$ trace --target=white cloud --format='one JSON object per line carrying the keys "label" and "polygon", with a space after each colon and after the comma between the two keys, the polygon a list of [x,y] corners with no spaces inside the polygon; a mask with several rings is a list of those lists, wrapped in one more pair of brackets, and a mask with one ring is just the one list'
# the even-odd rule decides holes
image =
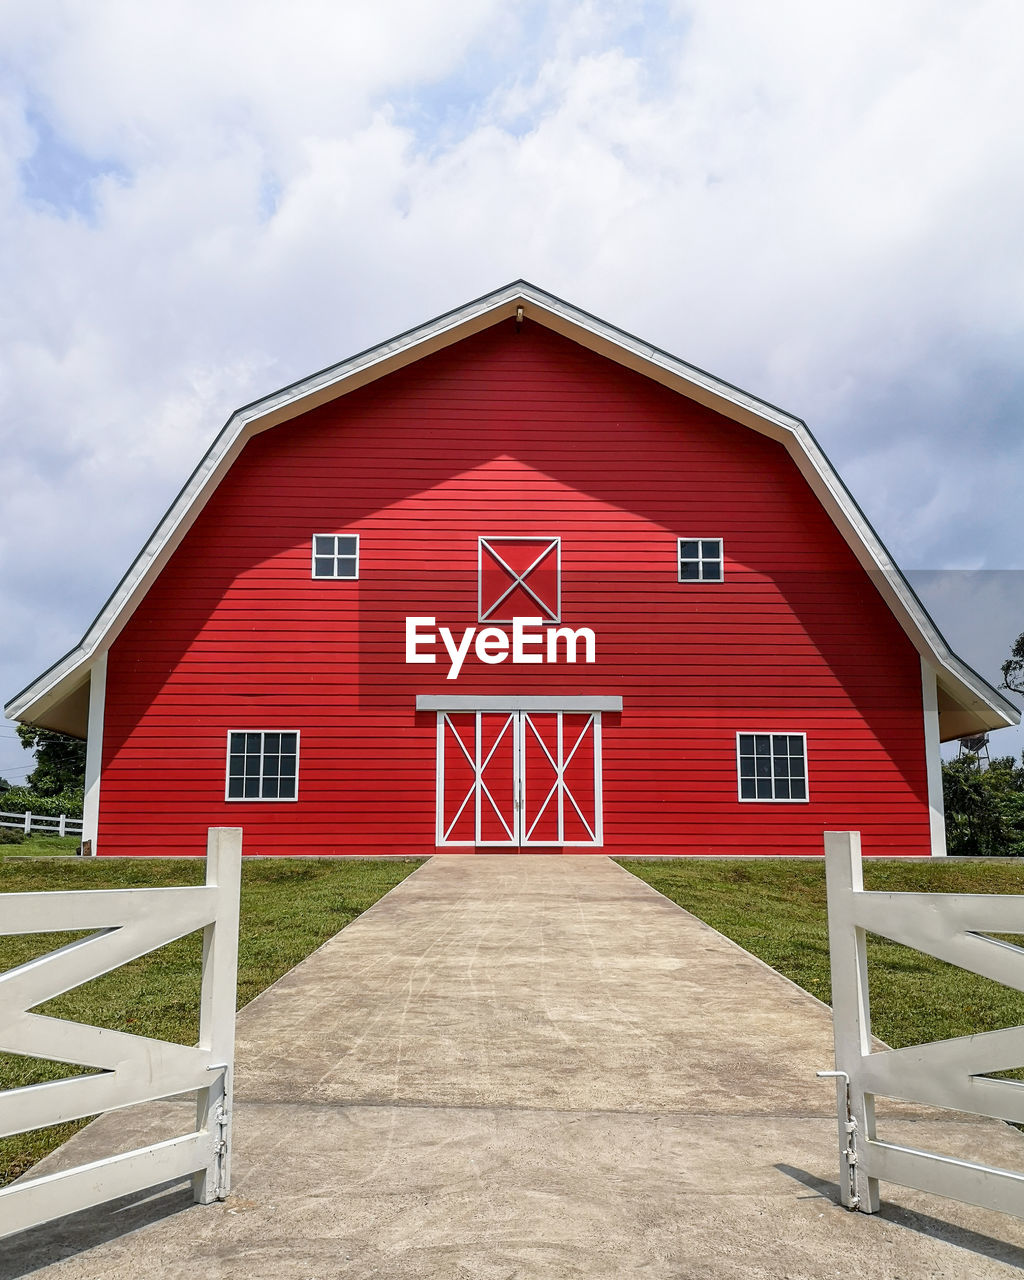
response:
{"label": "white cloud", "polygon": [[1024,458],[1018,411],[1024,298],[1019,239],[1024,91],[1017,69],[1024,10],[1009,0],[842,5],[716,0],[671,5],[560,1],[513,8],[479,0],[198,4],[154,5],[0,2],[0,429],[3,454],[0,595],[7,602],[0,676],[8,696],[74,641],[233,407],[520,275],[806,417],[901,561],[920,564],[1020,564],[1016,526]]}
{"label": "white cloud", "polygon": [[174,5],[148,6],[124,0],[88,5],[72,0],[5,5],[5,40],[10,60],[22,68],[27,96],[41,104],[63,136],[91,156],[115,156],[133,168],[163,163],[171,156],[202,159],[241,139],[256,138],[274,162],[286,167],[301,138],[318,133],[330,136],[357,126],[370,114],[375,96],[442,79],[454,71],[477,38],[500,23],[497,0],[450,0],[429,7],[416,0],[296,0],[285,9],[275,0],[179,0]]}

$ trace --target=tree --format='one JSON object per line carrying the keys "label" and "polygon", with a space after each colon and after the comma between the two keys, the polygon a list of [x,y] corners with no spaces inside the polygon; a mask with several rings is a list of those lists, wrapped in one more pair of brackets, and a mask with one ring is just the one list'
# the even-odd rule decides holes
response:
{"label": "tree", "polygon": [[17,725],[17,734],[23,746],[35,754],[36,767],[26,780],[26,784],[39,796],[52,796],[84,786],[86,745],[84,741],[53,731],[25,725]]}
{"label": "tree", "polygon": [[0,776],[0,795],[10,790],[12,785],[4,778]]}
{"label": "tree", "polygon": [[1011,650],[1010,658],[1002,664],[1003,687],[1013,692],[1024,694],[1024,632],[1017,639]]}
{"label": "tree", "polygon": [[947,851],[952,856],[1024,856],[1024,764],[1017,764],[1012,756],[993,759],[987,770],[980,770],[976,756],[967,754],[943,765],[943,787],[946,815]]}

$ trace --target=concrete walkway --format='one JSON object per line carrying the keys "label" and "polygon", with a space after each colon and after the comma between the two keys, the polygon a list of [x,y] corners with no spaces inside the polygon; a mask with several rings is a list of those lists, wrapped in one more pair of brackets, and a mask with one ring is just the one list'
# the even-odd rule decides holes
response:
{"label": "concrete walkway", "polygon": [[[436,857],[246,1009],[239,1019],[234,1193],[224,1205],[194,1208],[182,1186],[85,1214],[6,1243],[0,1279],[31,1274],[48,1280],[194,1277],[282,1280],[442,1280],[776,1278],[796,1280],[849,1275],[880,1280],[1018,1275],[1024,1267],[1024,1222],[896,1188],[883,1186],[883,1213],[871,1219],[836,1206],[834,1087],[813,1074],[831,1063],[831,1019],[822,1005],[605,858],[535,857]],[[880,1116],[880,1133],[928,1148],[1024,1167],[1024,1144],[1009,1126],[892,1107]],[[89,1127],[50,1162],[51,1168],[172,1132],[184,1112],[174,1103],[109,1117]]]}

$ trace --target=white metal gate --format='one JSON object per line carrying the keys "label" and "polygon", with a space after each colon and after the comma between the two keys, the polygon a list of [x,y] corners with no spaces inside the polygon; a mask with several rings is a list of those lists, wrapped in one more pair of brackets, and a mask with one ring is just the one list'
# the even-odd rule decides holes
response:
{"label": "white metal gate", "polygon": [[437,727],[436,845],[521,846],[599,846],[603,844],[600,711],[556,710],[438,711]]}
{"label": "white metal gate", "polygon": [[[0,1191],[0,1237],[160,1183],[193,1175],[195,1200],[204,1204],[227,1196],[230,1171],[230,1123],[235,1020],[241,829],[215,828],[208,833],[206,885],[168,888],[0,894],[0,934],[91,930],[90,935],[0,975],[0,1050],[99,1068],[99,1072],[0,1092],[0,1137],[187,1092],[198,1093],[195,1130],[175,1138],[47,1176],[21,1180]],[[199,928],[203,930],[199,1044],[190,1047],[32,1013],[36,1006]]]}
{"label": "white metal gate", "polygon": [[866,946],[866,932],[877,934],[1024,992],[1024,949],[986,934],[1024,935],[1024,895],[864,892],[859,832],[825,832],[825,844],[836,1071],[818,1073],[837,1076],[841,1193],[843,1205],[871,1214],[879,1209],[879,1179],[1024,1217],[1024,1174],[880,1141],[876,1136],[874,1105],[876,1094],[1024,1124],[1024,1088],[1019,1081],[993,1078],[988,1073],[1024,1066],[1024,1025],[901,1049],[872,1051]]}

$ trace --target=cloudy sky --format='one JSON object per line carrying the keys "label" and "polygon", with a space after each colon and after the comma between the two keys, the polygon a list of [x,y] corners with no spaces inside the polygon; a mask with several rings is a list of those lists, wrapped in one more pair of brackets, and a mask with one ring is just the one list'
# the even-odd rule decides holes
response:
{"label": "cloudy sky", "polygon": [[[1024,7],[1016,0],[775,0],[696,0],[674,4],[620,0],[291,0],[179,0],[159,7],[128,0],[0,0],[0,702],[9,698],[76,642],[232,408],[520,276],[804,417],[956,648],[991,679],[1024,623],[1024,408],[1024,77]],[[0,725],[0,774],[17,781],[29,766],[7,721]],[[992,745],[1019,751],[1019,733]]]}

